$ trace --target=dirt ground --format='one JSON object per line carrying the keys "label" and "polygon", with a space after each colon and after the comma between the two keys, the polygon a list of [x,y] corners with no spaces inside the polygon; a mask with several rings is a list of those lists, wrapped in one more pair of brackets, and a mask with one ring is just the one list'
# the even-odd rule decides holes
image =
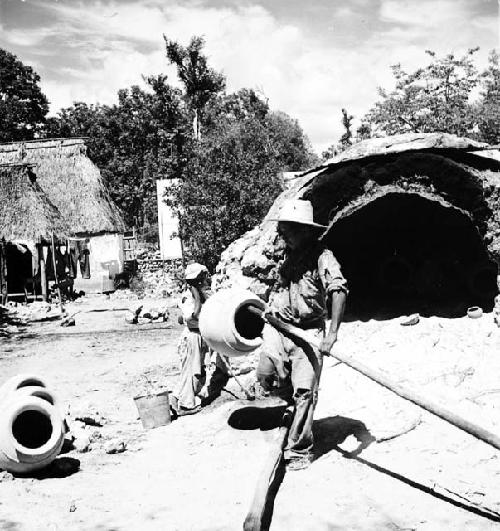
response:
{"label": "dirt ground", "polygon": [[[233,380],[219,400],[197,415],[183,417],[166,426],[148,431],[142,428],[133,399],[141,373],[148,372],[171,389],[177,378],[178,363],[175,345],[181,330],[175,321],[132,326],[124,322],[124,310],[134,302],[104,297],[86,298],[77,305],[76,326],[65,329],[58,322],[34,324],[9,339],[0,337],[0,383],[16,373],[27,372],[45,376],[69,410],[97,410],[106,419],[89,451],[82,453],[73,450],[59,457],[51,468],[36,477],[17,477],[0,481],[0,530],[234,530],[241,529],[259,473],[276,433],[277,406],[275,402],[247,401]],[[317,457],[308,470],[286,472],[275,501],[271,530],[301,531],[314,530],[488,530],[500,526],[500,452],[404,400],[329,357],[325,364],[315,422]],[[422,318],[415,326],[401,327],[399,319],[344,322],[336,349],[392,376],[395,380],[500,435],[500,332],[489,313],[479,319]],[[103,447],[109,439],[123,440],[128,447],[124,453],[106,454]],[[368,431],[374,441],[363,449],[355,436],[366,440]],[[252,373],[241,378],[250,384]],[[254,407],[264,408],[256,416]],[[86,312],[95,308],[108,311]]]}

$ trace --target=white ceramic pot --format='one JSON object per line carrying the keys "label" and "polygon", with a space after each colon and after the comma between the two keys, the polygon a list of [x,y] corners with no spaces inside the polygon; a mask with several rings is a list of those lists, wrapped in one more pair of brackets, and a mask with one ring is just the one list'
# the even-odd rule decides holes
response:
{"label": "white ceramic pot", "polygon": [[38,396],[14,392],[0,404],[2,411],[0,419],[0,468],[15,473],[29,473],[47,466],[59,454],[64,441],[64,424],[58,408]]}
{"label": "white ceramic pot", "polygon": [[14,395],[19,396],[35,396],[40,398],[46,401],[52,405],[59,409],[59,402],[56,395],[49,389],[45,387],[35,386],[30,385],[21,387],[15,391]]}
{"label": "white ceramic pot", "polygon": [[14,376],[7,380],[0,388],[0,401],[13,392],[23,387],[32,386],[47,388],[46,382],[38,376],[31,374],[26,373],[22,373]]}
{"label": "white ceramic pot", "polygon": [[266,304],[260,298],[248,290],[236,288],[219,290],[207,300],[201,310],[199,320],[200,333],[212,349],[225,356],[233,357],[246,355],[252,352],[262,344],[262,332],[264,321],[257,315],[249,310],[250,305],[264,312]]}

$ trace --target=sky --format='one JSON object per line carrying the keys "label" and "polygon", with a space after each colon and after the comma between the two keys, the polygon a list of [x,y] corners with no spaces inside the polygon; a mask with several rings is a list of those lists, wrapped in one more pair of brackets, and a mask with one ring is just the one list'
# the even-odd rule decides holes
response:
{"label": "sky", "polygon": [[452,52],[461,56],[468,48],[479,46],[475,64],[484,68],[490,50],[499,48],[500,25],[498,0],[99,0],[0,0],[0,47],[14,53],[23,63],[31,65],[40,76],[42,89],[50,101],[51,115],[75,102],[113,104],[119,89],[142,83],[142,75],[166,73],[171,83],[176,84],[175,72],[165,59],[163,35],[186,46],[193,35],[204,35],[209,64],[226,75],[229,93],[244,87],[256,89],[267,98],[272,109],[283,111],[298,120],[318,153],[339,139],[342,132],[341,109],[345,108],[358,119],[377,101],[377,86],[390,88],[393,82],[390,66],[398,62],[409,71],[427,62],[426,48],[441,54]]}

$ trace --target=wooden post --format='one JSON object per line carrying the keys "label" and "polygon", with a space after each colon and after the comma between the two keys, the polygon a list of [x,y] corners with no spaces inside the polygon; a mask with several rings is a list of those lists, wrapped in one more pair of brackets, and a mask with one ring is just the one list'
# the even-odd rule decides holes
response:
{"label": "wooden post", "polygon": [[43,246],[40,242],[39,246],[40,252],[39,251],[40,265],[40,274],[41,282],[42,300],[46,303],[48,299],[47,292],[47,285],[46,264],[43,250]]}
{"label": "wooden post", "polygon": [[2,239],[0,242],[0,301],[4,306],[7,302],[8,295],[7,276],[7,256],[5,250],[5,241]]}
{"label": "wooden post", "polygon": [[70,286],[69,292],[70,296],[70,300],[74,300],[75,299],[74,294],[74,279],[72,273],[71,274],[72,268],[72,259],[70,253],[70,240],[66,238],[66,252],[67,254],[70,271],[69,276],[71,281]]}
{"label": "wooden post", "polygon": [[61,313],[64,313],[64,309],[63,305],[62,296],[57,273],[57,266],[55,252],[54,234],[52,233],[51,232],[52,254],[52,260],[54,271],[54,275],[58,293],[60,310],[61,310]]}

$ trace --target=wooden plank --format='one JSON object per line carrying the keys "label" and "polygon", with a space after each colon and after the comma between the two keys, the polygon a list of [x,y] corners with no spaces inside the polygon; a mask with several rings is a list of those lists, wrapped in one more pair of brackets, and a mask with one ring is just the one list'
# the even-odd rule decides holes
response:
{"label": "wooden plank", "polygon": [[268,524],[270,505],[275,501],[271,495],[273,486],[279,466],[282,462],[283,452],[288,436],[294,413],[294,406],[288,406],[284,413],[278,435],[271,448],[259,476],[252,501],[243,526],[244,531],[263,531],[268,528]]}

